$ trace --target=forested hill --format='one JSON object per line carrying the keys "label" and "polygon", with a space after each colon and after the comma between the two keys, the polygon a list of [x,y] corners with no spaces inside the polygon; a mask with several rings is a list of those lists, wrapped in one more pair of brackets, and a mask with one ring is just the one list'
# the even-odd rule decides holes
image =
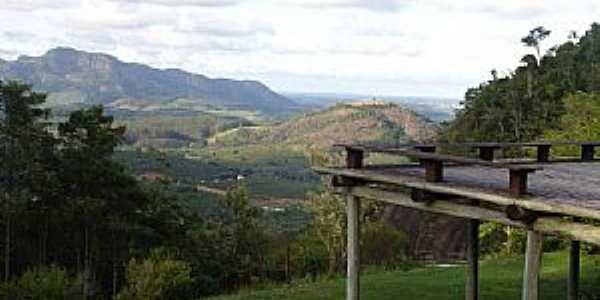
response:
{"label": "forested hill", "polygon": [[130,100],[148,103],[166,102],[184,99],[189,102],[219,107],[273,112],[290,111],[299,107],[296,103],[274,92],[258,81],[239,81],[227,79],[212,79],[202,75],[189,73],[178,69],[157,69],[141,64],[123,62],[112,56],[99,53],[90,53],[68,48],[56,48],[39,57],[21,56],[14,61],[0,61],[0,79],[6,80],[15,79],[33,85],[34,89],[50,93],[49,102],[58,105],[78,103],[91,104],[109,104],[116,101]]}
{"label": "forested hill", "polygon": [[326,110],[297,117],[282,123],[270,126],[237,128],[216,135],[209,143],[218,146],[231,146],[251,144],[278,145],[286,145],[298,148],[329,149],[333,144],[344,143],[376,143],[380,144],[403,143],[414,141],[419,142],[431,141],[436,134],[436,124],[422,117],[410,110],[395,104],[369,101],[365,102],[360,101],[349,104],[339,104]]}
{"label": "forested hill", "polygon": [[[466,91],[463,108],[457,112],[455,120],[451,122],[444,134],[444,138],[451,141],[529,141],[537,139],[568,139],[591,140],[600,138],[600,130],[591,130],[600,116],[600,24],[594,23],[582,36],[572,32],[563,44],[552,47],[545,46],[544,41],[551,31],[541,27],[531,30],[520,42],[525,46],[531,48],[531,54],[524,56],[514,71],[505,75],[492,70],[490,80]],[[550,49],[544,54],[546,48]]]}

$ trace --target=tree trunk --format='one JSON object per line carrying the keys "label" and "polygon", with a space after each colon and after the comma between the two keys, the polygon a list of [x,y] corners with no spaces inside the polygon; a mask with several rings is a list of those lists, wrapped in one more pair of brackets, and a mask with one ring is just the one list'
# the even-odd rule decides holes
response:
{"label": "tree trunk", "polygon": [[117,286],[118,276],[117,261],[115,260],[113,260],[112,269],[112,278],[113,276],[112,284],[112,289],[113,299],[116,299],[117,293]]}
{"label": "tree trunk", "polygon": [[11,237],[11,221],[10,214],[7,209],[6,215],[5,236],[5,249],[4,253],[5,257],[4,258],[5,262],[4,269],[4,282],[6,283],[9,281],[10,277],[10,265]]}
{"label": "tree trunk", "polygon": [[89,283],[91,275],[90,272],[90,266],[89,243],[89,230],[87,225],[85,225],[84,230],[84,263],[83,286],[83,298],[87,300],[89,296]]}

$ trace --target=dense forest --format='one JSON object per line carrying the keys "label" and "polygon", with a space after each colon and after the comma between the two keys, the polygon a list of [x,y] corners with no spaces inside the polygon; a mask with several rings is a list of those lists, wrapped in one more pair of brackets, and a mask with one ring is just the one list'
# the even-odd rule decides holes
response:
{"label": "dense forest", "polygon": [[581,36],[572,31],[565,43],[551,47],[543,54],[543,42],[552,32],[542,27],[533,28],[521,41],[523,45],[532,48],[532,54],[525,55],[516,69],[509,74],[501,75],[495,70],[491,71],[491,79],[477,87],[471,88],[466,92],[462,108],[457,111],[456,118],[448,124],[443,138],[450,141],[490,141],[525,142],[540,139],[565,139],[590,140],[600,138],[600,131],[582,130],[582,127],[595,126],[595,118],[599,115],[592,116],[597,109],[597,95],[600,91],[600,24],[595,23]]}
{"label": "dense forest", "polygon": [[[315,192],[301,209],[310,214],[311,221],[300,222],[303,226],[278,228],[266,221],[267,212],[250,203],[249,195],[243,186],[231,190],[217,202],[213,215],[201,214],[187,198],[178,193],[176,185],[166,180],[144,181],[135,177],[113,156],[125,138],[125,127],[115,125],[112,117],[105,115],[102,106],[73,111],[65,121],[50,122],[51,111],[41,108],[46,96],[32,91],[29,86],[14,82],[0,83],[0,183],[3,211],[0,222],[2,243],[0,297],[7,299],[194,299],[207,295],[273,282],[288,282],[295,278],[313,278],[336,275],[343,269],[345,220],[342,200],[326,192]],[[375,249],[364,261],[390,268],[401,267],[406,262],[402,250],[386,254],[384,244],[394,243],[400,250],[405,246],[406,236],[399,231],[379,221],[376,217],[381,211],[374,205],[368,205],[363,217],[368,231],[365,247]]]}

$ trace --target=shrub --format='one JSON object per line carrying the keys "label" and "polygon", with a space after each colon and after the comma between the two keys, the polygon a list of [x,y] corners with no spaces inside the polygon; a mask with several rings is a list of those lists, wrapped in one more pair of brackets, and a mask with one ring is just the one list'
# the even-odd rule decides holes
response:
{"label": "shrub", "polygon": [[190,298],[193,288],[193,280],[190,275],[191,271],[190,265],[183,261],[173,259],[167,254],[154,250],[149,258],[140,261],[132,258],[128,264],[126,274],[127,286],[118,294],[117,299],[122,300],[149,300],[172,299],[181,299]]}
{"label": "shrub", "polygon": [[393,269],[406,265],[406,253],[408,245],[408,239],[405,233],[382,221],[374,221],[365,224],[365,228],[362,234],[362,259],[365,264],[381,266],[387,269]]}
{"label": "shrub", "polygon": [[80,281],[68,278],[65,269],[55,266],[42,267],[26,271],[22,276],[8,283],[0,285],[0,297],[6,299],[11,299],[18,300],[22,299],[33,300],[46,300],[81,299],[81,285]]}

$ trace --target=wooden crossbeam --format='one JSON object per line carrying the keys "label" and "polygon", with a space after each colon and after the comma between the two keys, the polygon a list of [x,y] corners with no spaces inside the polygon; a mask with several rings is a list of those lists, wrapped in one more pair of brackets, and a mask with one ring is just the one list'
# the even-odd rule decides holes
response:
{"label": "wooden crossbeam", "polygon": [[467,147],[479,150],[479,159],[493,161],[495,150],[514,147],[535,147],[537,150],[537,162],[550,162],[550,150],[552,146],[564,145],[581,146],[581,155],[579,161],[585,162],[594,160],[594,153],[595,147],[600,147],[600,141],[541,141],[539,142],[512,143],[492,142],[477,142],[455,143],[442,143],[420,144],[405,144],[390,146],[375,146],[335,144],[334,147],[343,147],[347,149],[359,149],[363,151],[376,152],[386,152],[390,150],[399,149],[407,150],[412,149],[424,152],[433,153],[440,147]]}
{"label": "wooden crossbeam", "polygon": [[600,245],[600,227],[568,220],[558,217],[538,217],[533,223],[529,224],[521,221],[513,220],[507,217],[505,212],[466,204],[444,198],[440,200],[431,199],[427,202],[417,202],[413,201],[408,193],[393,191],[389,191],[378,188],[366,186],[357,186],[357,187],[334,189],[333,191],[337,193],[346,194],[366,199],[370,199],[429,212],[476,220],[489,221],[522,228],[527,228],[539,232],[556,235],[569,239],[582,241],[598,245]]}

